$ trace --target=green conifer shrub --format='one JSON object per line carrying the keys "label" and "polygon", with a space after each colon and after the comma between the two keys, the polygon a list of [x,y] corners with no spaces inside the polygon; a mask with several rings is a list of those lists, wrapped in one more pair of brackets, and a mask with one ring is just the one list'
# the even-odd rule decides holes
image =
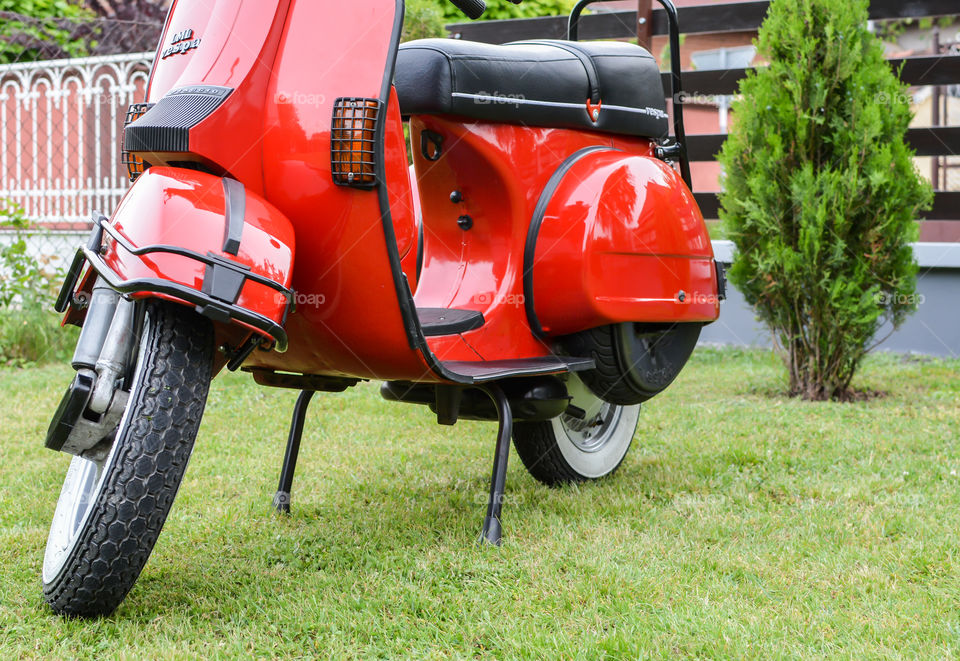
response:
{"label": "green conifer shrub", "polygon": [[770,64],[742,80],[739,100],[733,104],[733,129],[719,157],[725,173],[720,213],[725,233],[735,243],[736,257],[728,275],[771,332],[788,368],[791,394],[814,400],[850,398],[850,381],[867,352],[874,347],[877,330],[888,320],[897,328],[916,307],[916,266],[909,243],[917,238],[917,214],[933,200],[930,185],[919,175],[904,137],[911,118],[910,96],[884,58],[882,44],[867,28],[867,0],[773,0],[757,41],[759,55]]}

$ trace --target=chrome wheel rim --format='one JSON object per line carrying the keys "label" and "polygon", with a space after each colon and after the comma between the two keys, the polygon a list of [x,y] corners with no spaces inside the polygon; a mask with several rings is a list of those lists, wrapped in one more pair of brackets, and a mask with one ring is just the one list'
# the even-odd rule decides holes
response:
{"label": "chrome wheel rim", "polygon": [[108,460],[97,462],[80,457],[74,457],[71,462],[63,485],[49,533],[44,558],[42,576],[44,583],[50,583],[56,578],[77,541],[81,528],[88,518],[97,494],[100,489]]}
{"label": "chrome wheel rim", "polygon": [[560,422],[566,436],[575,447],[584,453],[594,453],[603,449],[613,438],[619,421],[623,412],[623,408],[603,401],[591,393],[579,378],[573,377],[568,384],[568,394],[572,396],[571,404],[585,412],[583,418],[566,413],[561,416]]}
{"label": "chrome wheel rim", "polygon": [[607,403],[592,393],[576,375],[570,375],[566,384],[572,408],[551,422],[557,446],[567,464],[579,475],[588,479],[595,479],[608,475],[618,467],[629,449],[639,418],[640,405],[624,406]]}

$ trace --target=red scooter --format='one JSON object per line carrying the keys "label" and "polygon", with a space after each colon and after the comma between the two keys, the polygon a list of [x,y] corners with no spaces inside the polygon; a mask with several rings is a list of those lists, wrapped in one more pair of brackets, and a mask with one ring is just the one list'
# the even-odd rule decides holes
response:
{"label": "red scooter", "polygon": [[[147,561],[178,489],[200,424],[211,379],[223,369],[248,371],[258,384],[299,390],[274,507],[287,512],[305,412],[314,392],[340,392],[365,380],[379,380],[386,400],[427,405],[446,426],[465,418],[500,422],[483,541],[500,544],[500,517],[510,439],[531,475],[549,485],[602,478],[621,464],[637,426],[640,405],[672,383],[695,347],[702,325],[717,319],[723,284],[702,217],[690,191],[681,106],[675,105],[672,139],[658,64],[645,49],[627,43],[575,41],[582,0],[571,18],[571,38],[496,45],[437,39],[401,43],[402,0],[173,2],[150,77],[147,103],[131,107],[123,139],[124,159],[135,182],[111,217],[96,216],[88,243],[78,252],[56,305],[67,323],[83,327],[72,363],[76,373],[50,425],[46,446],[73,455],[49,534],[42,572],[45,597],[56,613],[91,616],[109,613],[122,601]],[[671,21],[672,91],[680,91],[678,27],[672,3],[661,0]],[[482,0],[451,0],[473,19],[484,11]]]}

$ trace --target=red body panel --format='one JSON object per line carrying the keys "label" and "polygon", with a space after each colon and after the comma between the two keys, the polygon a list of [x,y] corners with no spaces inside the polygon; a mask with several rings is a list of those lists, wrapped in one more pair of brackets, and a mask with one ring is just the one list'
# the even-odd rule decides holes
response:
{"label": "red body panel", "polygon": [[540,228],[533,269],[533,287],[537,316],[546,334],[561,335],[616,322],[712,322],[719,316],[719,304],[713,251],[703,218],[689,190],[674,170],[658,159],[606,151],[587,155],[571,168],[551,199]]}
{"label": "red body panel", "polygon": [[[222,179],[209,174],[175,168],[153,167],[143,174],[122,200],[114,216],[114,227],[137,248],[159,244],[174,245],[205,254],[211,252],[250,267],[251,271],[286,286],[290,285],[295,249],[294,233],[288,221],[271,204],[247,190],[245,219],[238,256],[222,253],[225,217],[225,199]],[[108,238],[104,262],[123,279],[161,278],[201,290],[205,264],[183,256],[158,253],[140,257],[132,255]],[[246,282],[237,301],[239,306],[259,313],[277,322],[281,322],[286,300],[277,291],[255,282]]]}
{"label": "red body panel", "polygon": [[[487,322],[482,328],[457,336],[431,338],[430,347],[440,358],[462,360],[514,358],[549,355],[554,349],[531,332],[525,308],[523,266],[525,245],[534,211],[548,180],[567,157],[586,147],[605,144],[613,150],[590,154],[579,160],[553,194],[536,244],[534,308],[548,335],[566,334],[619,321],[711,321],[717,317],[716,285],[712,249],[702,218],[688,189],[670,167],[651,157],[650,141],[576,131],[473,122],[464,123],[436,117],[415,117],[411,123],[415,146],[424,127],[443,136],[446,148],[440,161],[430,162],[415,150],[415,159],[424,217],[424,264],[416,299],[418,306],[461,308],[482,311]],[[711,302],[681,305],[661,301],[661,292],[672,289],[671,297],[681,288]],[[465,232],[455,222],[462,213],[472,217],[473,228]],[[464,201],[452,205],[449,193],[460,190]]]}
{"label": "red body panel", "polygon": [[[585,147],[600,145],[619,150],[594,154],[577,163],[551,197],[536,249],[534,304],[539,321],[551,336],[618,321],[708,321],[716,318],[716,284],[710,244],[692,196],[672,170],[653,158],[650,140],[579,131],[476,122],[449,117],[414,117],[410,125],[423,221],[423,268],[417,283],[417,217],[398,102],[384,82],[393,65],[397,19],[395,2],[360,0],[342,3],[295,0],[220,0],[210,3],[176,3],[160,47],[192,29],[199,46],[157,61],[148,98],[154,102],[172,88],[195,84],[227,86],[235,89],[219,108],[190,131],[190,154],[145,154],[153,165],[117,211],[115,223],[137,243],[160,241],[218,253],[223,235],[223,193],[218,177],[156,167],[157,163],[191,160],[241,181],[248,189],[248,225],[241,244],[241,259],[294,289],[298,305],[285,324],[290,346],[285,354],[254,352],[246,365],[296,372],[407,380],[438,380],[419,348],[413,348],[401,306],[413,289],[417,306],[481,310],[485,326],[463,334],[429,339],[429,348],[442,360],[500,360],[551,355],[554,347],[531,332],[524,300],[524,251],[533,212],[551,176],[566,158]],[[386,98],[384,132],[385,193],[334,185],[331,174],[332,106],[339,97]],[[111,253],[109,263],[128,277],[151,274],[200,287],[202,267],[190,269],[171,256],[142,261]],[[273,293],[248,283],[240,303],[276,320],[280,308]],[[425,127],[444,136],[442,157],[433,163],[419,153],[419,134]],[[456,220],[469,214],[474,226],[465,232]],[[454,189],[464,196],[458,204],[449,199]],[[293,235],[301,249],[293,263]],[[685,303],[673,299],[682,288]],[[263,218],[250,220],[258,208]]]}
{"label": "red body panel", "polygon": [[[426,160],[417,148],[414,154],[424,218],[424,258],[421,279],[415,298],[419,307],[450,307],[482,311],[486,322],[482,328],[457,336],[431,338],[429,347],[442,359],[456,360],[501,359],[551,355],[553,349],[531,333],[524,306],[523,275],[524,246],[534,208],[550,176],[569,155],[589,145],[604,144],[649,153],[648,140],[618,140],[612,137],[560,129],[535,128],[475,122],[465,123],[438,117],[415,117],[410,126],[415,146],[423,128],[443,136],[445,148],[441,159],[435,162]],[[458,227],[457,218],[464,213],[472,218],[473,226],[468,232]],[[460,191],[464,199],[458,204],[451,203],[451,192]]]}
{"label": "red body panel", "polygon": [[[275,63],[267,97],[281,101],[267,106],[266,123],[279,129],[266,133],[264,173],[267,197],[292,220],[301,246],[309,246],[295,266],[293,286],[299,297],[316,303],[298,306],[286,325],[291,345],[286,355],[262,354],[252,356],[252,365],[314,373],[329,373],[395,379],[424,377],[432,374],[419,352],[411,348],[406,334],[391,273],[377,192],[334,185],[331,175],[330,136],[333,105],[338,97],[379,98],[388,63],[394,22],[393,4],[375,0],[355,0],[349,3],[294,1],[291,6],[280,52]],[[400,253],[413,251],[416,232],[402,125],[395,98],[391,98],[387,112],[385,159],[393,225]],[[305,60],[302,55],[320,49],[332,57]],[[415,283],[415,261],[406,261],[411,288]],[[364,37],[360,39],[347,25],[364,25]]]}
{"label": "red body panel", "polygon": [[197,48],[159,58],[152,71],[147,100],[154,103],[172,89],[192,85],[205,84],[229,87],[234,90],[217,110],[190,131],[190,155],[175,153],[140,155],[153,164],[197,160],[244,183],[247,188],[263,193],[263,140],[265,135],[277,127],[265,123],[264,115],[271,102],[267,95],[271,64],[275,58],[290,0],[220,0],[198,3],[179,0],[170,13],[161,42],[161,55],[171,42],[171,36],[189,31],[201,42]]}

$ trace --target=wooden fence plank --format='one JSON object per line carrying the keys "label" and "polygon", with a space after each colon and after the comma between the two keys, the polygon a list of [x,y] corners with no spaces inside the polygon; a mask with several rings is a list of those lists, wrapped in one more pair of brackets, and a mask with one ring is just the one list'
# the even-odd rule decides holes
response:
{"label": "wooden fence plank", "polygon": [[[472,41],[497,44],[530,39],[565,39],[567,32],[567,16],[552,16],[523,19],[513,19],[448,25],[447,29],[452,37]],[[584,15],[579,24],[580,36],[581,40],[604,39],[628,39],[636,37],[637,15],[636,10]]]}
{"label": "wooden fence plank", "polygon": [[[936,191],[934,201],[933,208],[929,211],[921,213],[924,220],[944,220],[957,221],[960,217],[960,192],[950,191]],[[694,196],[705,219],[718,219],[719,202],[717,192],[695,192]]]}
{"label": "wooden fence plank", "polygon": [[929,220],[952,220],[956,221],[960,220],[960,192],[952,191],[937,191],[934,200],[933,207],[930,211],[925,213],[924,217]]}
{"label": "wooden fence plank", "polygon": [[[960,126],[950,126],[946,127],[912,128],[908,130],[907,141],[916,151],[916,156],[932,156],[948,154],[960,154]],[[688,154],[691,161],[712,161],[721,148],[728,134],[694,134],[687,136]]]}
{"label": "wooden fence plank", "polygon": [[[942,55],[940,56],[917,56],[887,60],[894,71],[899,71],[902,64],[901,80],[908,85],[948,85],[960,82],[960,55]],[[689,96],[731,95],[738,91],[739,81],[746,76],[747,69],[734,69],[683,71],[683,85],[685,93]],[[665,92],[669,95],[670,83],[670,73],[664,72],[661,77]]]}
{"label": "wooden fence plank", "polygon": [[[680,29],[686,34],[742,31],[755,31],[763,21],[769,6],[769,0],[750,0],[750,1],[678,8]],[[448,32],[467,40],[491,43],[504,43],[508,41],[535,38],[563,38],[566,32],[566,16],[556,16],[502,21],[480,21],[472,23],[459,23],[447,26]],[[913,18],[958,13],[957,0],[872,0],[869,11],[871,19]],[[630,38],[636,36],[637,16],[635,10],[586,14],[581,21],[581,34],[584,39]],[[667,34],[667,19],[664,9],[654,8],[651,31],[656,35]]]}

